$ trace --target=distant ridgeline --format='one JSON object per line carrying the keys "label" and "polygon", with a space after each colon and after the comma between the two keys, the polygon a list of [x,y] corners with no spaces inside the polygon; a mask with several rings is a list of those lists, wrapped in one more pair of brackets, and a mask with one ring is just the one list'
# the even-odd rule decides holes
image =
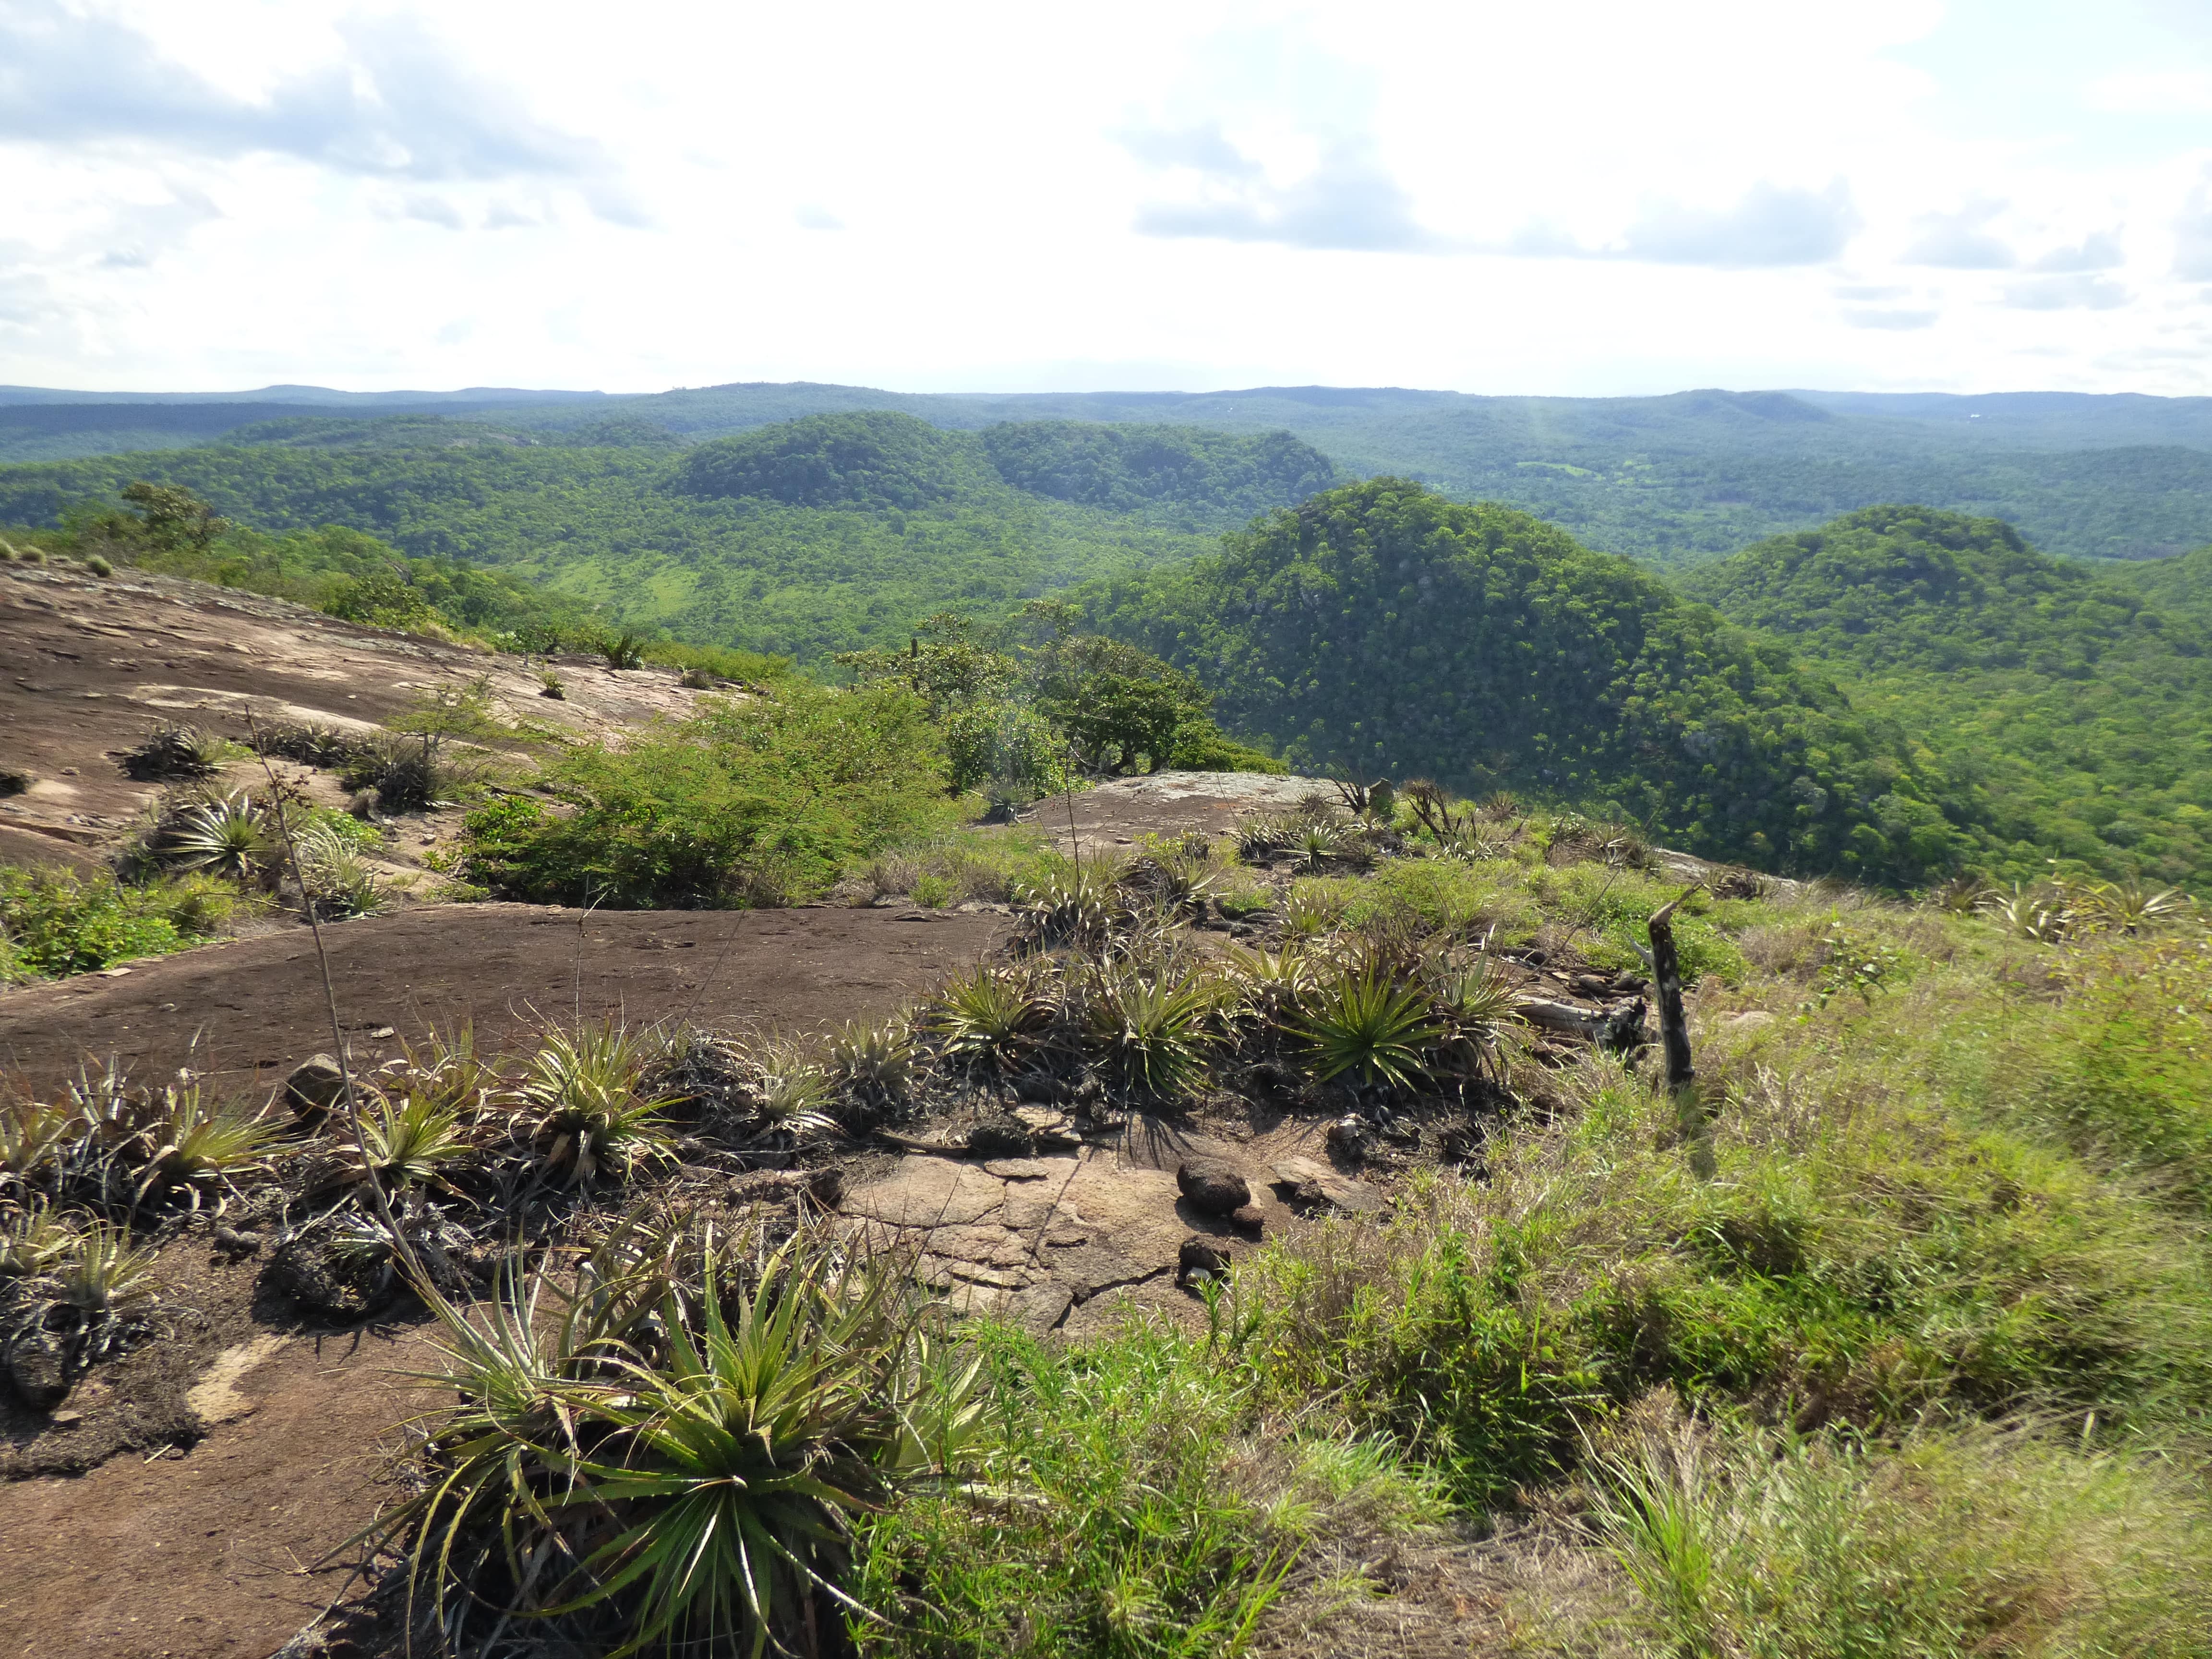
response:
{"label": "distant ridgeline", "polygon": [[1762,630],[1838,680],[1860,711],[1906,733],[1928,796],[1972,839],[1973,860],[2008,878],[2033,878],[2057,855],[2109,876],[2177,883],[2212,893],[2212,646],[2203,623],[2212,551],[2146,566],[2094,568],[2045,557],[2002,521],[1893,505],[1869,509],[1682,574],[1680,586],[1736,622]]}
{"label": "distant ridgeline", "polygon": [[1276,744],[1293,763],[1403,778],[1423,775],[1469,793],[1516,787],[1586,803],[1699,852],[1799,872],[1843,871],[1873,880],[1910,884],[1949,867],[1971,845],[1929,798],[1935,781],[1899,738],[1861,720],[1833,688],[1793,668],[1787,650],[1739,629],[1618,557],[1585,550],[1562,532],[1510,507],[1457,504],[1414,483],[1387,477],[1334,489],[1229,538],[1221,555],[1089,588],[1080,596],[1095,626],[1163,654],[1220,690],[1216,713],[1228,729]]}
{"label": "distant ridgeline", "polygon": [[[1273,386],[1208,392],[905,393],[855,386],[751,382],[623,396],[471,389],[453,393],[347,394],[303,387],[169,400],[0,387],[0,462],[47,460],[222,442],[667,449],[823,415],[895,411],[949,430],[978,433],[1010,423],[1041,434],[1058,423],[1262,437],[1275,433],[1335,461],[1340,478],[1378,474],[1414,478],[1458,499],[1504,501],[1559,525],[1589,546],[1664,565],[1692,562],[1875,503],[1909,501],[2010,520],[2045,551],[2080,557],[2164,558],[2212,541],[2212,399],[2026,392],[1968,396],[1703,389],[1644,398],[1488,397],[1395,387]],[[991,458],[1006,483],[1055,501],[1126,508],[1133,501],[1200,507],[1199,497],[1158,495],[1097,475],[1071,477],[1067,489],[1040,489],[1038,477],[1064,477],[1073,440],[1048,439],[1042,474],[1032,470],[1018,439],[1001,441]],[[1112,457],[1105,472],[1148,471]]]}
{"label": "distant ridgeline", "polygon": [[1337,477],[1328,458],[1287,436],[1048,421],[971,432],[943,431],[908,415],[878,411],[813,416],[677,451],[632,418],[599,410],[576,430],[542,435],[415,414],[368,420],[289,415],[244,428],[222,446],[0,468],[0,523],[50,523],[87,498],[112,498],[133,478],[184,485],[239,521],[275,532],[337,523],[379,535],[408,553],[504,568],[600,607],[621,622],[665,627],[684,636],[808,659],[897,641],[922,617],[948,608],[986,612],[1117,569],[1160,563],[1210,550],[1218,532],[1267,507],[1295,501]]}

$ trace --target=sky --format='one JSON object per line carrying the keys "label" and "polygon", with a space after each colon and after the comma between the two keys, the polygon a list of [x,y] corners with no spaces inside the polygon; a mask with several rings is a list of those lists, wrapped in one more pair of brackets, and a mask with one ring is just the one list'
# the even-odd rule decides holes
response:
{"label": "sky", "polygon": [[2212,395],[2212,0],[1577,0],[1577,4],[571,4],[563,0],[352,4],[295,0],[0,0],[0,384],[198,392],[299,382],[363,390],[499,386],[643,391],[744,380],[826,380],[912,391],[1189,390],[1314,383],[1627,396],[1705,386],[1982,392],[2029,388]]}

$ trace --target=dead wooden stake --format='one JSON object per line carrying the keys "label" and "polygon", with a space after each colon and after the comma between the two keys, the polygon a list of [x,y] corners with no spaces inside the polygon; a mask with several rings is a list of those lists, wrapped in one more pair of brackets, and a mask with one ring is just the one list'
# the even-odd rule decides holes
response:
{"label": "dead wooden stake", "polygon": [[1678,1095],[1693,1086],[1696,1081],[1683,1004],[1679,959],[1671,928],[1672,915],[1679,905],[1704,884],[1699,881],[1650,917],[1648,927],[1666,1069],[1666,1083],[1669,1091]]}

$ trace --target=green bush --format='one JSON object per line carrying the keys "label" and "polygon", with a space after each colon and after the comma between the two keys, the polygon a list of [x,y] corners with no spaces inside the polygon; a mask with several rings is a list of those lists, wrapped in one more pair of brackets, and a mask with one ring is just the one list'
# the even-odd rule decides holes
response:
{"label": "green bush", "polygon": [[644,908],[740,906],[787,902],[819,892],[874,854],[950,826],[954,818],[942,744],[917,698],[901,687],[830,691],[793,685],[771,702],[716,704],[687,720],[653,726],[619,751],[581,747],[562,755],[545,779],[560,807],[510,796],[471,813],[465,822],[465,868],[471,878],[512,898]]}
{"label": "green bush", "polygon": [[217,933],[245,901],[236,887],[210,877],[187,877],[128,886],[106,875],[82,876],[66,870],[0,866],[0,980],[55,977],[100,969],[137,958],[161,955]]}
{"label": "green bush", "polygon": [[1429,1486],[1383,1448],[1255,1434],[1243,1389],[1194,1340],[1164,1328],[1133,1327],[1100,1342],[1064,1350],[999,1328],[981,1334],[988,1402],[981,1419],[975,1481],[966,1492],[917,1494],[872,1523],[858,1595],[865,1604],[902,1606],[904,1616],[889,1629],[854,1626],[863,1653],[985,1659],[1016,1653],[1048,1659],[1237,1653],[1274,1601],[1299,1547],[1336,1528],[1357,1536],[1349,1511],[1425,1520],[1442,1509]]}

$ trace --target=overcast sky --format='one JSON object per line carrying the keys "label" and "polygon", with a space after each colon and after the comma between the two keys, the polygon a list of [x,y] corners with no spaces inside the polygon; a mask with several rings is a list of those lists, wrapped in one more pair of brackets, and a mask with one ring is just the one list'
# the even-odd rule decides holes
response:
{"label": "overcast sky", "polygon": [[502,385],[641,391],[744,380],[824,380],[913,390],[1202,389],[1267,384],[1405,385],[1489,392],[1643,393],[1697,386],[2212,392],[2212,0],[1593,0],[1430,4],[819,5],[477,0],[361,5],[283,0],[0,0],[0,382],[118,390],[210,390],[300,381],[358,389]]}

